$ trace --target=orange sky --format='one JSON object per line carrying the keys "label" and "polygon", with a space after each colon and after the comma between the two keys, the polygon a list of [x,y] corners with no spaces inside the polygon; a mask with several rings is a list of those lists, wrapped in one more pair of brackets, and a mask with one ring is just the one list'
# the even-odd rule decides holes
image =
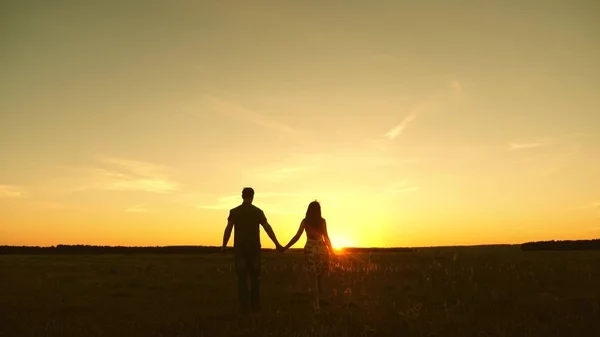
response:
{"label": "orange sky", "polygon": [[[85,244],[130,245],[220,245],[228,211],[240,203],[241,188],[252,185],[256,191],[255,203],[264,210],[283,244],[293,236],[311,200],[320,200],[333,242],[337,246],[407,246],[506,243],[551,239],[590,239],[600,234],[600,31],[598,2],[581,0],[542,5],[537,1],[487,1],[479,5],[438,2],[315,2],[140,2],[56,3],[51,6],[42,0],[36,2],[5,1],[0,12],[0,157],[0,244],[21,245]],[[263,246],[274,246],[263,234]]]}

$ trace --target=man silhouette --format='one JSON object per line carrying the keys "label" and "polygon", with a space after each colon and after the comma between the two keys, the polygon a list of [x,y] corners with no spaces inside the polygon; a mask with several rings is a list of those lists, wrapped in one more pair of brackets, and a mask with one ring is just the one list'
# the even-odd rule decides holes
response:
{"label": "man silhouette", "polygon": [[[261,254],[260,229],[261,225],[280,252],[283,248],[279,243],[272,228],[268,222],[264,213],[261,209],[252,204],[254,196],[254,190],[249,187],[245,187],[242,192],[243,203],[237,207],[230,210],[227,225],[224,232],[222,251],[225,251],[228,241],[235,226],[234,239],[234,258],[238,281],[238,294],[240,307],[242,311],[246,311],[250,308],[254,311],[260,311],[260,288]],[[248,276],[250,279],[250,294],[248,290]]]}

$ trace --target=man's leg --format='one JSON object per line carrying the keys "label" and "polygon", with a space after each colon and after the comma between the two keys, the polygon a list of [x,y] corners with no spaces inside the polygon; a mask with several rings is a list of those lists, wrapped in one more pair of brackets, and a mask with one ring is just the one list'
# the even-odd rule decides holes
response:
{"label": "man's leg", "polygon": [[238,288],[238,297],[239,301],[240,309],[244,311],[249,309],[249,305],[248,281],[248,265],[246,257],[243,254],[237,253],[235,255],[235,264],[237,276]]}
{"label": "man's leg", "polygon": [[260,310],[260,285],[261,263],[261,254],[262,253],[258,252],[249,257],[249,268],[250,280],[251,304],[252,310],[256,311]]}

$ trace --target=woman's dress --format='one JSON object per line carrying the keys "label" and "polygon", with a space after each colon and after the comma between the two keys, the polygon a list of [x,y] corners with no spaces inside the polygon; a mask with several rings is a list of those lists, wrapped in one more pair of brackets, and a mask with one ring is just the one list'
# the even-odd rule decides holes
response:
{"label": "woman's dress", "polygon": [[322,235],[318,235],[317,237],[310,237],[309,238],[307,234],[307,240],[304,248],[305,260],[305,266],[308,272],[312,274],[321,275],[329,271],[329,253],[325,242]]}

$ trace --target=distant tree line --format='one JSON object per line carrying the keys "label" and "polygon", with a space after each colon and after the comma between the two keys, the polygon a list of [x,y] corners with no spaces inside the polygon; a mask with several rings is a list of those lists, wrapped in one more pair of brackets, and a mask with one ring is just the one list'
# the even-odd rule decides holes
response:
{"label": "distant tree line", "polygon": [[600,250],[600,239],[594,239],[590,240],[568,240],[558,241],[554,240],[548,241],[531,242],[523,243],[521,246],[521,250],[526,251],[561,251],[584,250]]}
{"label": "distant tree line", "polygon": [[141,247],[133,246],[109,246],[87,245],[59,245],[55,246],[44,247],[34,246],[0,246],[0,254],[174,254],[197,253],[215,253],[220,252],[220,247],[200,246],[145,246]]}
{"label": "distant tree line", "polygon": [[[85,245],[58,245],[56,246],[43,247],[35,246],[0,246],[0,254],[203,254],[218,253],[221,251],[220,247],[212,246],[143,246],[139,247],[133,246],[107,246]],[[416,250],[409,248],[346,248],[345,251],[355,253],[384,252],[410,252]],[[262,251],[271,253],[274,249],[263,248]],[[230,246],[227,250],[233,250]],[[292,251],[301,249],[291,249]]]}
{"label": "distant tree line", "polygon": [[[348,247],[342,249],[341,252],[346,253],[386,253],[407,252],[415,252],[418,250],[415,248],[393,247]],[[289,251],[293,251],[302,252],[304,248],[290,248]]]}
{"label": "distant tree line", "polygon": [[368,248],[356,248],[348,247],[350,248],[345,248],[344,251],[350,253],[377,253],[390,252],[388,253],[397,252],[415,252],[418,250],[414,248],[403,248],[399,247],[383,248],[376,247]]}
{"label": "distant tree line", "polygon": [[[61,245],[44,247],[34,246],[6,246],[0,246],[0,254],[207,254],[220,253],[220,247],[216,246],[109,246],[87,245]],[[548,241],[528,242],[520,245],[521,251],[560,251],[583,250],[600,250],[600,239],[594,239],[590,240],[566,240],[560,241],[554,240]],[[344,251],[348,253],[378,253],[417,252],[416,248],[402,248],[398,247],[390,248],[382,248],[374,247],[372,248],[345,248]],[[275,249],[263,248],[262,252],[273,252]],[[289,251],[301,251],[303,248],[296,248]],[[232,250],[231,246],[227,250]]]}

